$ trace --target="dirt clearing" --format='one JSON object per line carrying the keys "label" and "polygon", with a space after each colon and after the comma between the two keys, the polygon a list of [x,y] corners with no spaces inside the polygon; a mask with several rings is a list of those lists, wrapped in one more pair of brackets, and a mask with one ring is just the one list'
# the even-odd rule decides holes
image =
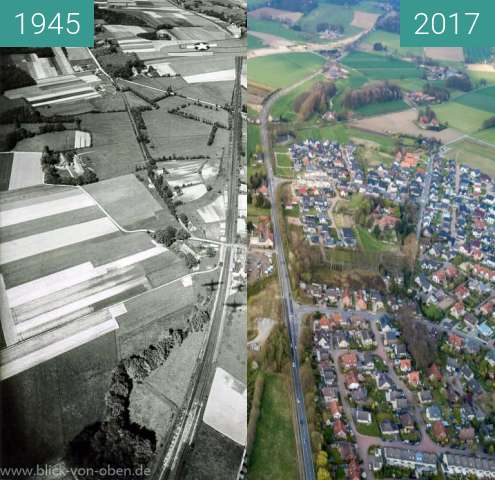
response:
{"label": "dirt clearing", "polygon": [[464,62],[464,53],[463,48],[459,47],[425,47],[425,55],[430,58],[435,60],[439,60],[457,62]]}
{"label": "dirt clearing", "polygon": [[376,21],[379,16],[378,14],[369,13],[358,10],[354,12],[353,22],[352,20],[351,26],[359,28],[366,30],[371,29],[375,25]]}

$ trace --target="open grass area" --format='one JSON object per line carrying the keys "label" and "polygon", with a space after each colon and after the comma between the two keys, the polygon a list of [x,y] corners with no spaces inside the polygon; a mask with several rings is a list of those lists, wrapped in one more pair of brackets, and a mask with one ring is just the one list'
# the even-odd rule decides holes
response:
{"label": "open grass area", "polygon": [[408,78],[420,78],[422,73],[420,69],[413,63],[402,60],[398,58],[390,57],[363,52],[359,52],[355,51],[346,56],[342,61],[345,66],[356,69],[362,73],[370,80],[382,80]]}
{"label": "open grass area", "polygon": [[463,139],[449,146],[448,158],[455,159],[458,163],[470,165],[474,168],[478,168],[485,173],[495,178],[495,144],[493,147],[486,144],[481,144],[469,139]]}
{"label": "open grass area", "polygon": [[341,25],[344,29],[344,36],[350,36],[355,35],[361,31],[361,29],[352,25],[355,8],[347,6],[334,4],[328,4],[321,2],[316,9],[312,10],[309,14],[305,15],[298,23],[303,31],[317,35],[317,27],[323,20],[333,25]]}
{"label": "open grass area", "polygon": [[369,233],[367,229],[361,227],[357,227],[356,230],[358,240],[361,247],[363,251],[370,252],[381,252],[386,251],[391,249],[391,245],[386,243],[382,242],[374,237]]}
{"label": "open grass area", "polygon": [[357,113],[363,116],[374,116],[389,113],[405,110],[411,108],[401,99],[399,100],[391,101],[371,104],[361,107],[356,110]]}
{"label": "open grass area", "polygon": [[400,35],[380,30],[375,30],[366,36],[363,43],[370,46],[372,48],[375,43],[380,43],[388,50],[383,54],[390,54],[392,53],[401,56],[410,56],[414,55],[421,56],[423,53],[423,47],[400,47]]}
{"label": "open grass area", "polygon": [[265,376],[264,389],[261,406],[261,413],[257,425],[257,433],[249,463],[249,477],[253,480],[269,480],[292,479],[298,478],[298,472],[294,433],[290,408],[288,386],[286,376],[268,373]]}
{"label": "open grass area", "polygon": [[285,54],[275,55],[255,58],[248,61],[248,74],[249,80],[258,84],[272,88],[282,88],[293,84],[310,75],[320,69],[325,63],[325,59],[318,55],[311,53],[289,53]]}
{"label": "open grass area", "polygon": [[491,144],[495,147],[495,128],[491,128],[489,129],[485,129],[472,135],[475,138]]}
{"label": "open grass area", "polygon": [[276,154],[277,164],[278,166],[283,167],[292,167],[293,164],[289,154],[285,153],[277,152]]}
{"label": "open grass area", "polygon": [[293,30],[287,26],[277,21],[269,20],[262,20],[256,19],[250,16],[248,19],[248,27],[250,31],[253,31],[272,35],[296,42],[304,42],[310,40],[310,37],[302,32]]}
{"label": "open grass area", "polygon": [[448,122],[450,126],[465,133],[473,133],[481,129],[483,122],[494,114],[486,111],[484,111],[461,103],[457,103],[457,99],[440,105],[434,106],[433,109],[437,114],[440,121],[444,122]]}
{"label": "open grass area", "polygon": [[463,105],[490,113],[495,114],[495,86],[489,86],[489,87],[478,90],[461,95],[455,98],[455,102]]}
{"label": "open grass area", "polygon": [[248,160],[251,160],[252,156],[256,153],[256,148],[261,145],[261,141],[260,128],[259,126],[255,124],[249,123],[248,125],[247,148],[247,152]]}

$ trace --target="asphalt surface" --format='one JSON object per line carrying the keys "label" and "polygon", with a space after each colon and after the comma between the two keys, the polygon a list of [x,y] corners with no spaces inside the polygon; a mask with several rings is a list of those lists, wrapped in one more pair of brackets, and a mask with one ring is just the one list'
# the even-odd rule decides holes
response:
{"label": "asphalt surface", "polygon": [[291,372],[294,389],[295,402],[294,402],[297,421],[296,433],[298,437],[298,443],[300,466],[305,480],[315,480],[315,475],[310,436],[304,403],[304,393],[300,379],[300,361],[297,348],[297,339],[298,319],[295,311],[287,265],[280,231],[276,198],[276,185],[271,161],[272,153],[268,125],[270,110],[274,103],[280,96],[297,87],[297,84],[273,95],[266,102],[261,113],[261,133],[269,186],[270,197],[272,201],[272,208],[271,212],[274,237],[274,248],[277,254],[278,272],[283,304],[283,310],[288,329],[292,357]]}
{"label": "asphalt surface", "polygon": [[215,354],[221,335],[222,320],[228,307],[226,303],[230,290],[230,278],[233,268],[233,250],[237,235],[238,200],[239,184],[239,165],[242,136],[242,119],[241,115],[242,107],[241,80],[242,60],[239,56],[236,60],[236,79],[232,101],[233,114],[232,135],[231,141],[232,157],[229,174],[228,187],[228,205],[226,223],[226,242],[222,259],[223,266],[219,281],[216,303],[212,314],[207,341],[203,356],[197,367],[187,401],[186,406],[178,417],[174,431],[172,443],[163,461],[162,469],[158,479],[181,479],[181,469],[193,442],[196,432],[195,426],[201,421],[213,378],[216,369]]}

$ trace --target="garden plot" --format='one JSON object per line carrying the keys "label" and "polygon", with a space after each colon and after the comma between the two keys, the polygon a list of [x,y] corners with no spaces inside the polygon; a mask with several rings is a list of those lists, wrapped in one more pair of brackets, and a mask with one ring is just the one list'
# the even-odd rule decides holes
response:
{"label": "garden plot", "polygon": [[222,368],[217,367],[203,417],[203,421],[208,425],[240,445],[245,445],[247,430],[247,390],[246,385],[236,379]]}
{"label": "garden plot", "polygon": [[226,216],[226,211],[225,200],[223,196],[219,196],[215,201],[204,207],[198,209],[198,213],[205,224],[219,222],[225,220]]}
{"label": "garden plot", "polygon": [[75,133],[75,137],[74,148],[76,149],[85,148],[89,148],[91,145],[91,134],[87,132],[76,130]]}
{"label": "garden plot", "polygon": [[131,174],[85,186],[84,188],[93,199],[121,226],[128,226],[140,221],[151,219],[155,219],[157,213],[164,209],[154,198],[144,185],[137,179],[135,175]]}
{"label": "garden plot", "polygon": [[127,112],[91,114],[81,115],[83,129],[91,132],[93,145],[90,153],[87,158],[90,159],[91,165],[95,170],[98,177],[102,180],[112,177],[133,173],[137,164],[142,164],[144,160],[129,119]]}

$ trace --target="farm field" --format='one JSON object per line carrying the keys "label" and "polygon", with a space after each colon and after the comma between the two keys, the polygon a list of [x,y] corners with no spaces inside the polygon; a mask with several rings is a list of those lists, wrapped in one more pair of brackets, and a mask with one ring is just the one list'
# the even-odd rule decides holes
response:
{"label": "farm field", "polygon": [[[471,134],[481,129],[483,122],[494,115],[491,112],[468,106],[469,100],[469,96],[463,100],[464,95],[460,98],[462,103],[458,102],[457,99],[450,101],[447,103],[435,106],[433,108],[437,115],[440,121],[449,122],[449,126],[466,133]],[[479,97],[471,97],[473,100],[478,101]]]}
{"label": "farm field", "polygon": [[492,177],[495,177],[495,145],[491,146],[484,144],[480,144],[467,138],[464,138],[459,141],[449,145],[448,158],[455,159],[458,163],[470,165],[471,167],[479,169]]}
{"label": "farm field", "polygon": [[260,127],[257,125],[249,123],[248,126],[247,149],[247,156],[249,161],[252,157],[254,153],[255,155],[257,145],[261,145]]}
{"label": "farm field", "polygon": [[249,15],[248,20],[248,27],[250,31],[264,33],[295,42],[305,42],[310,40],[310,36],[306,34],[291,29],[278,21],[270,20],[262,20],[256,19]]}
{"label": "farm field", "polygon": [[369,80],[385,80],[407,78],[420,78],[422,73],[420,69],[414,64],[400,59],[387,57],[364,52],[352,52],[342,60],[342,64],[347,67],[356,69],[366,76]]}
{"label": "farm field", "polygon": [[380,115],[395,112],[406,110],[410,108],[402,99],[398,100],[372,104],[356,109],[355,112],[363,116],[368,117]]}
{"label": "farm field", "polygon": [[33,137],[24,139],[18,142],[14,150],[20,152],[42,152],[45,146],[48,146],[51,150],[60,151],[64,151],[73,149],[75,144],[75,131],[71,130],[65,130],[67,131],[51,132],[33,136]]}
{"label": "farm field", "polygon": [[[400,35],[380,30],[375,30],[366,36],[363,43],[366,46],[371,49],[375,43],[380,43],[387,48],[386,54],[394,53],[400,56],[421,55],[423,54],[423,47],[400,47]],[[376,54],[379,52],[373,52]]]}
{"label": "farm field", "polygon": [[400,112],[390,113],[373,117],[368,117],[352,122],[352,125],[362,129],[387,135],[394,134],[409,134],[415,136],[421,135],[440,139],[444,143],[450,142],[462,136],[462,132],[455,129],[456,125],[452,124],[446,129],[439,132],[424,130],[419,128],[415,123],[417,119],[417,112],[413,110],[405,110]]}
{"label": "farm field", "polygon": [[[103,209],[122,227],[131,227],[137,223],[149,223],[151,228],[155,227],[157,214],[164,209],[150,193],[145,185],[137,179],[134,174],[127,175],[84,186],[84,188],[92,198],[94,198]],[[176,224],[175,220],[170,213],[169,217],[170,224]]]}
{"label": "farm field", "polygon": [[[352,25],[354,17],[354,9],[346,6],[333,4],[328,4],[320,3],[318,7],[302,18],[299,23],[303,31],[312,33],[313,35],[317,35],[317,26],[324,18],[329,24],[342,25],[344,28],[344,36],[351,36],[359,33],[362,29]],[[316,39],[322,41],[317,36]]]}
{"label": "farm field", "polygon": [[41,153],[35,152],[14,152],[11,165],[8,189],[11,190],[29,187],[42,184],[44,183],[44,174],[41,167]]}
{"label": "farm field", "polygon": [[491,128],[489,129],[485,129],[475,133],[471,136],[473,137],[487,143],[495,145],[495,128]]}
{"label": "farm field", "polygon": [[85,114],[81,116],[83,129],[90,132],[92,136],[92,145],[90,152],[86,158],[90,160],[91,166],[95,169],[96,173],[101,180],[134,172],[136,164],[142,164],[144,160],[133,130],[127,112],[117,113]]}
{"label": "farm field", "polygon": [[282,88],[295,83],[321,68],[325,64],[325,59],[315,54],[309,53],[288,53],[277,55],[255,58],[248,61],[249,81],[264,86],[274,88]]}
{"label": "farm field", "polygon": [[459,47],[425,47],[424,52],[426,56],[432,59],[440,61],[456,63],[460,63],[464,62],[464,52],[463,48]]}
{"label": "farm field", "polygon": [[481,89],[461,95],[455,98],[455,102],[469,107],[488,112],[495,114],[495,86],[491,86],[486,88]]}
{"label": "farm field", "polygon": [[266,373],[260,415],[257,425],[256,437],[253,447],[249,465],[249,475],[252,480],[268,480],[297,478],[298,474],[295,441],[290,408],[287,380],[283,375]]}

